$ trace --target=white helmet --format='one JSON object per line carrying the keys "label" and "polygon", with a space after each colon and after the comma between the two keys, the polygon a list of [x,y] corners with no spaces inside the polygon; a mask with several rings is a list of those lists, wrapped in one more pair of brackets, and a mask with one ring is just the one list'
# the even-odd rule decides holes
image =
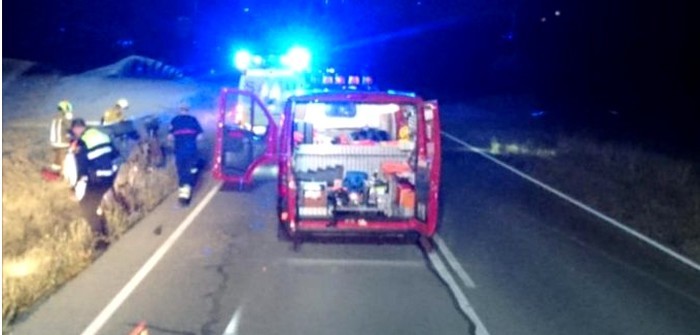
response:
{"label": "white helmet", "polygon": [[127,100],[127,99],[122,98],[118,100],[117,99],[116,105],[121,108],[124,109],[128,108],[129,104]]}

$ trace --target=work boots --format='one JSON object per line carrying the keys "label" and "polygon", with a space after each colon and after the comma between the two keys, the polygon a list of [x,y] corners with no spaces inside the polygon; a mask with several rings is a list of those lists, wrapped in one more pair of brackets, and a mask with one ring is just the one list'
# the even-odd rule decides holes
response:
{"label": "work boots", "polygon": [[178,197],[179,203],[183,206],[188,206],[191,200],[191,197],[192,189],[190,185],[184,185],[178,188]]}

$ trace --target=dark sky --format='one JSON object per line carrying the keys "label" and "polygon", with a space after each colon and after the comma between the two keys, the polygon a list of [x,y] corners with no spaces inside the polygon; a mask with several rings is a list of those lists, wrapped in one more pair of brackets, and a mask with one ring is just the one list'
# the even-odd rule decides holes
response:
{"label": "dark sky", "polygon": [[[587,107],[635,110],[651,119],[660,108],[679,110],[698,109],[697,98],[700,91],[697,62],[700,56],[693,46],[700,40],[695,18],[688,1],[638,1],[606,0],[572,1],[542,0],[237,0],[101,0],[26,0],[3,2],[3,56],[43,61],[65,69],[79,70],[108,63],[130,54],[139,54],[164,60],[194,72],[228,67],[234,46],[247,46],[261,51],[280,52],[292,43],[312,44],[317,60],[354,68],[367,68],[394,86],[425,91],[449,98],[505,93],[536,95],[550,108]],[[675,117],[680,121],[689,116],[679,111]]]}

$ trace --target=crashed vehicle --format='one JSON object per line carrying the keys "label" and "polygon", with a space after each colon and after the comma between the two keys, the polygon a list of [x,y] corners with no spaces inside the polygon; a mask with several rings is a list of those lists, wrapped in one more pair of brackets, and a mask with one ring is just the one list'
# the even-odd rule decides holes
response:
{"label": "crashed vehicle", "polygon": [[[225,182],[249,185],[253,182],[254,172],[260,166],[274,164],[278,165],[278,211],[281,233],[294,238],[310,235],[417,234],[430,237],[435,232],[438,218],[438,196],[441,160],[439,115],[437,102],[424,100],[411,94],[389,92],[350,90],[322,90],[289,97],[279,124],[260,98],[251,92],[225,88],[221,95],[214,162],[214,177]],[[349,82],[358,82],[360,78],[348,78]]]}
{"label": "crashed vehicle", "polygon": [[[143,145],[147,145],[149,153],[153,157],[157,156],[159,157],[150,159],[160,161],[155,163],[160,167],[163,163],[161,148],[158,139],[159,126],[162,121],[155,115],[146,115],[141,117],[129,119],[118,123],[107,125],[102,125],[98,122],[92,121],[87,124],[89,127],[98,129],[105,134],[109,136],[116,150],[113,159],[115,167],[121,166],[125,162],[134,146],[141,141]],[[100,197],[104,191],[104,187],[109,187],[116,175],[105,177],[100,176],[96,171],[89,169],[88,172],[89,177],[87,184],[82,183],[78,183],[78,168],[76,158],[72,150],[68,150],[63,161],[61,174],[75,193],[75,200],[82,201],[88,191],[96,191]]]}

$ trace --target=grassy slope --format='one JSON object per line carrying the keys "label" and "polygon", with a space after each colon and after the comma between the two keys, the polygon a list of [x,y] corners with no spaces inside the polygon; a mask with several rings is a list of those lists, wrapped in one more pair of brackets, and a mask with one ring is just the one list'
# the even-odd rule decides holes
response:
{"label": "grassy slope", "polygon": [[594,132],[562,132],[554,125],[527,117],[527,113],[491,113],[465,105],[443,106],[444,118],[453,121],[446,124],[445,129],[454,131],[470,142],[494,152],[498,151],[498,156],[527,173],[567,193],[631,227],[700,262],[700,169],[696,163],[688,159],[676,158],[649,148],[642,144],[631,144],[609,139],[604,140]]}
{"label": "grassy slope", "polygon": [[2,196],[3,218],[2,226],[3,240],[3,312],[4,320],[11,320],[14,314],[30,305],[76,274],[90,262],[92,254],[92,233],[88,224],[80,217],[77,203],[71,201],[68,196],[70,191],[66,185],[60,182],[46,183],[40,177],[39,168],[48,158],[48,153],[30,141],[41,129],[27,127],[18,129],[3,129],[3,192]]}
{"label": "grassy slope", "polygon": [[[51,161],[51,152],[48,145],[48,128],[57,100],[67,98],[72,101],[78,117],[94,120],[98,119],[102,111],[120,97],[129,97],[134,114],[159,112],[168,107],[173,108],[183,99],[187,98],[199,90],[193,83],[156,80],[118,79],[77,76],[64,77],[52,70],[34,71],[31,63],[11,60],[3,60],[3,89],[3,139],[3,190],[2,194],[3,224],[3,321],[7,325],[17,313],[27,309],[88,266],[94,258],[93,247],[96,242],[90,227],[80,216],[79,205],[71,200],[71,191],[64,182],[44,182],[39,171]],[[174,170],[171,163],[166,169],[149,170],[135,162],[144,177],[129,178],[129,183],[122,183],[120,190],[128,195],[132,208],[125,208],[114,205],[108,209],[110,237],[117,237],[153,208],[174,189]]]}

